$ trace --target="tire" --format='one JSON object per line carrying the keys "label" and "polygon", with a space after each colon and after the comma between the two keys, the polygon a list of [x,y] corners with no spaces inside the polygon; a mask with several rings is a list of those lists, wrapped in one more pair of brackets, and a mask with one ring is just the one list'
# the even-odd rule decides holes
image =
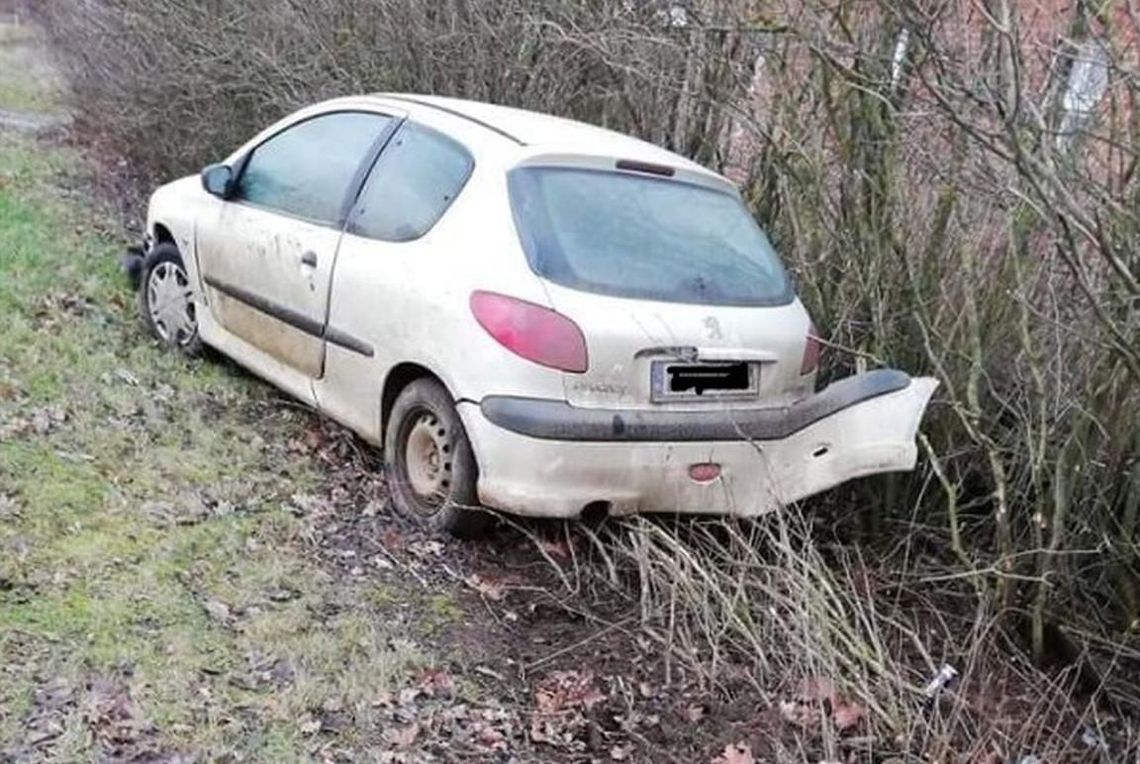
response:
{"label": "tire", "polygon": [[[155,245],[144,259],[138,292],[140,317],[147,331],[165,344],[190,356],[200,355],[203,346],[198,331],[196,316],[196,306],[192,299],[192,289],[183,260],[177,248],[173,243],[166,242]],[[170,300],[178,300],[180,292],[185,303],[171,304]]]}
{"label": "tire", "polygon": [[432,530],[463,538],[471,538],[483,534],[494,522],[494,514],[478,505],[476,488],[478,469],[467,437],[451,396],[443,385],[434,379],[420,378],[407,385],[396,398],[388,418],[384,446],[384,463],[390,494],[397,510],[416,520]]}

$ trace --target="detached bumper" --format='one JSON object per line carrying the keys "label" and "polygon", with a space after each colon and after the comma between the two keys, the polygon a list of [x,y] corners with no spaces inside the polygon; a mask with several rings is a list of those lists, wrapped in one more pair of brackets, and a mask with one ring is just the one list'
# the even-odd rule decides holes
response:
{"label": "detached bumper", "polygon": [[775,440],[785,438],[831,415],[867,400],[907,388],[913,382],[905,372],[883,369],[844,379],[831,385],[819,393],[788,406],[757,409],[725,409],[714,411],[605,410],[577,408],[563,401],[501,396],[483,398],[480,408],[489,421],[512,432],[542,439],[576,441],[672,442],[750,440]]}
{"label": "detached bumper", "polygon": [[[917,453],[914,436],[937,382],[928,378],[912,379],[900,371],[882,370],[839,381],[817,394],[789,406],[769,409],[680,412],[580,409],[558,401],[492,396],[478,404],[465,402],[459,408],[480,466],[479,497],[483,504],[519,514],[560,517],[576,517],[589,502],[607,501],[615,514],[652,511],[755,516],[864,475],[914,469]],[[700,484],[689,477],[690,465],[714,461],[722,467],[719,478]]]}

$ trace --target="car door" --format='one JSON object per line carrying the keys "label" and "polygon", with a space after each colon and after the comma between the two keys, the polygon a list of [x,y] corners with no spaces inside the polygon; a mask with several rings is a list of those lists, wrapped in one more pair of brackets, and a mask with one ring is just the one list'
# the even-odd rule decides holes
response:
{"label": "car door", "polygon": [[[212,317],[228,332],[285,367],[310,379],[322,376],[324,361],[324,329],[327,317],[329,289],[346,211],[359,187],[365,170],[399,120],[393,116],[361,111],[342,111],[320,114],[291,125],[265,140],[234,164],[235,185],[213,221],[203,221],[198,232],[198,256]],[[257,364],[258,358],[240,358],[271,378],[277,364]]]}
{"label": "car door", "polygon": [[434,234],[474,170],[475,158],[466,147],[445,134],[410,119],[403,124],[388,143],[364,185],[349,216],[334,279],[328,326],[331,335],[352,338],[360,347],[354,350],[343,343],[330,342],[325,377],[314,385],[319,408],[367,437],[378,441],[381,398],[376,387],[394,364],[407,361],[426,362],[440,338],[438,301],[454,300]]}

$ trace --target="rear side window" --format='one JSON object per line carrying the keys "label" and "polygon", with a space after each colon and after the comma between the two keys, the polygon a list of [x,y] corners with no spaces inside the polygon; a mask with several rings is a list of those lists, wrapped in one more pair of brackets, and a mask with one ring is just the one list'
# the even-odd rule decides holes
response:
{"label": "rear side window", "polygon": [[419,238],[433,227],[461,191],[474,167],[474,160],[468,151],[455,141],[433,130],[414,123],[407,123],[385,149],[370,176],[361,194],[351,222],[352,232],[366,237],[394,242],[404,242]]}
{"label": "rear side window", "polygon": [[239,181],[236,197],[254,204],[291,215],[323,223],[336,224],[341,220],[342,209],[351,183],[368,153],[392,120],[384,115],[350,112],[339,112],[312,118],[286,129],[258,146],[249,158]]}
{"label": "rear side window", "polygon": [[680,181],[588,169],[537,167],[516,169],[510,173],[509,188],[516,224],[532,269],[542,277],[571,289],[624,297],[682,303],[733,306],[785,305],[793,297],[789,279],[767,238],[736,195]]}

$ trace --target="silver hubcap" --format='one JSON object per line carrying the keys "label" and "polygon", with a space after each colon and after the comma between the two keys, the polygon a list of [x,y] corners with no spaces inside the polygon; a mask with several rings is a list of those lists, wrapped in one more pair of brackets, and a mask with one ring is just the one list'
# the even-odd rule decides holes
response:
{"label": "silver hubcap", "polygon": [[184,270],[176,264],[169,262],[161,262],[151,270],[147,285],[148,306],[151,320],[159,336],[166,342],[183,346],[195,337],[196,331],[196,320],[189,282]]}
{"label": "silver hubcap", "polygon": [[419,415],[409,432],[404,453],[409,484],[417,496],[432,505],[440,505],[450,486],[452,465],[450,445],[445,427],[434,414],[426,412]]}

